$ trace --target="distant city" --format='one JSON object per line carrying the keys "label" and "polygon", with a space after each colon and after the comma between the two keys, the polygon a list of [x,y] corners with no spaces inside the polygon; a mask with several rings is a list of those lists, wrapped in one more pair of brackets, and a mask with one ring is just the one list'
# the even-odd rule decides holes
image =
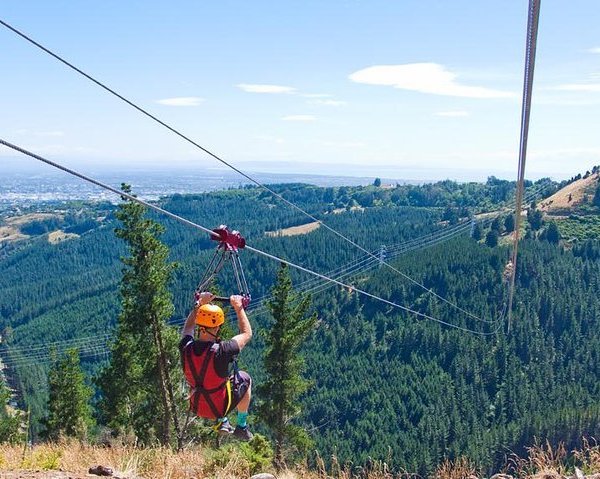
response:
{"label": "distant city", "polygon": [[[0,183],[0,203],[4,206],[26,206],[42,202],[56,202],[80,200],[117,202],[118,198],[113,193],[62,172],[32,175],[20,173],[3,174]],[[118,175],[114,174],[98,174],[95,179],[118,189],[123,182],[130,184],[134,193],[146,200],[156,200],[165,195],[200,193],[222,189],[242,187],[253,183],[233,172],[224,171],[208,171],[197,174],[170,174],[166,172],[129,172]],[[313,184],[319,186],[346,186],[367,185],[373,183],[374,178],[360,177],[348,177],[296,174],[274,174],[256,173],[251,175],[264,184],[288,183],[295,182]],[[389,184],[406,183],[400,180],[381,179]]]}

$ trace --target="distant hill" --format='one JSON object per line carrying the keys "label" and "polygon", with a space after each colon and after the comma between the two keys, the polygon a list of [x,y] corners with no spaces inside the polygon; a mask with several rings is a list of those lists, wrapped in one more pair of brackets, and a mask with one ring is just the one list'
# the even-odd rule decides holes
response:
{"label": "distant hill", "polygon": [[546,199],[540,205],[540,209],[550,216],[567,216],[573,213],[580,212],[581,207],[590,204],[593,198],[600,179],[600,174],[597,172],[583,177],[568,184]]}
{"label": "distant hill", "polygon": [[562,239],[570,243],[600,238],[600,207],[593,202],[600,183],[600,167],[593,167],[591,174],[588,170],[585,175],[578,175],[567,182],[553,194],[542,201],[538,206],[539,210],[543,212],[545,222],[555,222],[560,232]]}

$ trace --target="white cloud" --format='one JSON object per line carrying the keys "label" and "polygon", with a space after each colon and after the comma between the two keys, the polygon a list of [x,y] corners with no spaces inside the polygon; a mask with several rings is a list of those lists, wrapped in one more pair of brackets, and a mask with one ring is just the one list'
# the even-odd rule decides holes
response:
{"label": "white cloud", "polygon": [[290,121],[307,122],[311,122],[316,120],[316,117],[312,115],[288,115],[281,118],[284,121]]}
{"label": "white cloud", "polygon": [[595,92],[600,92],[600,83],[585,83],[581,84],[567,84],[559,85],[553,89],[564,91],[572,91]]}
{"label": "white cloud", "polygon": [[593,53],[599,54],[600,52],[600,47],[596,47],[588,49],[588,52]]}
{"label": "white cloud", "polygon": [[443,111],[437,112],[436,111],[435,116],[446,117],[464,117],[469,116],[469,112],[462,110],[457,110],[455,111]]}
{"label": "white cloud", "polygon": [[463,85],[456,81],[458,74],[449,71],[442,65],[434,63],[414,63],[399,65],[375,65],[352,73],[349,77],[352,81],[365,84],[390,86],[401,89],[439,95],[475,98],[511,98],[516,96],[514,92],[497,90],[484,87]]}
{"label": "white cloud", "polygon": [[309,104],[314,105],[335,106],[344,106],[348,103],[346,101],[329,99],[316,99],[308,102]]}
{"label": "white cloud", "polygon": [[175,97],[173,98],[169,98],[157,100],[156,102],[162,105],[171,106],[182,106],[186,107],[191,106],[198,106],[205,101],[203,98],[197,97]]}
{"label": "white cloud", "polygon": [[236,86],[246,92],[255,93],[283,94],[291,94],[296,92],[295,88],[287,86],[276,85],[266,84],[238,84]]}
{"label": "white cloud", "polygon": [[36,133],[37,136],[44,137],[62,137],[66,134],[62,131],[54,130],[56,131],[41,131]]}

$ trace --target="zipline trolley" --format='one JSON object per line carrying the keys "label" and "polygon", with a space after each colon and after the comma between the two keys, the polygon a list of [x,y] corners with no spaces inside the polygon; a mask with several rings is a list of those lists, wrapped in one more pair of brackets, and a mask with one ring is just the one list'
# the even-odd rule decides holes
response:
{"label": "zipline trolley", "polygon": [[[245,240],[238,231],[230,231],[226,225],[222,225],[212,230],[214,234],[210,238],[219,243],[211,260],[195,291],[194,298],[198,302],[200,293],[208,290],[218,273],[222,270],[226,263],[231,264],[239,293],[242,297],[242,304],[244,308],[248,307],[251,297],[239,255],[239,250],[244,248],[246,244]],[[214,300],[219,301],[229,301],[228,297],[215,296]]]}

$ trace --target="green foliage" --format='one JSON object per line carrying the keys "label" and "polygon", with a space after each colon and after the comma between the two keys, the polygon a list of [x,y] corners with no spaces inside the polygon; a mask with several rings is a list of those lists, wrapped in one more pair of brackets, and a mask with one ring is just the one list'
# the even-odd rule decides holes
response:
{"label": "green foliage", "polygon": [[310,303],[310,296],[295,298],[292,289],[292,282],[286,265],[282,264],[278,273],[276,285],[273,289],[273,298],[267,305],[275,321],[267,335],[264,362],[267,379],[257,388],[262,400],[258,408],[258,415],[261,421],[265,423],[272,432],[275,440],[275,451],[274,464],[279,469],[285,466],[284,446],[288,443],[304,453],[310,442],[305,430],[291,421],[300,414],[301,408],[298,401],[301,395],[308,389],[310,382],[303,378],[304,361],[300,353],[301,348],[316,325],[317,318],[316,313],[307,317],[307,313]]}
{"label": "green foliage", "polygon": [[542,211],[536,208],[535,204],[531,204],[533,205],[528,209],[527,216],[528,221],[530,226],[533,231],[537,231],[542,227],[543,223],[543,215]]}
{"label": "green foliage", "polygon": [[24,435],[21,430],[21,426],[24,419],[23,415],[17,410],[11,410],[8,405],[10,398],[10,393],[3,379],[0,377],[0,443],[16,443],[22,441]]}
{"label": "green foliage", "polygon": [[[519,453],[537,437],[565,441],[567,449],[575,448],[581,435],[600,436],[600,376],[597,359],[600,355],[600,241],[600,217],[591,215],[556,221],[563,238],[573,238],[564,228],[578,229],[586,239],[564,249],[546,241],[523,241],[520,247],[512,334],[506,335],[501,321],[507,290],[500,279],[510,251],[503,247],[489,248],[462,235],[435,246],[390,258],[392,265],[432,290],[492,324],[477,321],[385,268],[362,269],[344,278],[348,283],[458,326],[493,335],[479,336],[427,321],[335,287],[319,286],[312,295],[312,306],[320,312],[320,333],[307,338],[301,351],[307,365],[303,375],[315,385],[297,400],[302,412],[293,421],[309,432],[323,458],[335,455],[342,461],[360,465],[383,460],[393,468],[429,474],[446,458],[453,460],[465,455],[484,469],[502,463],[506,449]],[[124,248],[108,228],[98,228],[77,239],[57,245],[33,242],[0,258],[0,323],[9,345],[34,346],[50,341],[95,335],[110,329],[119,309],[115,290],[120,268],[118,257]],[[448,227],[440,220],[447,206],[463,218],[462,208],[483,209],[508,199],[514,191],[514,183],[491,178],[484,186],[446,182],[421,186],[407,185],[395,188],[347,187],[324,189],[303,185],[274,185],[275,189],[369,250],[395,245]],[[332,271],[363,256],[322,228],[304,236],[271,238],[263,232],[305,223],[306,219],[255,188],[190,196],[177,195],[163,200],[160,206],[207,226],[225,223],[242,231],[251,245],[321,272]],[[215,242],[167,219],[163,239],[171,248],[171,258],[183,265],[173,273],[174,322],[188,313],[192,291],[212,252]],[[278,266],[247,251],[240,252],[254,298],[269,294]],[[45,369],[37,362],[12,371],[29,405],[44,406]],[[257,386],[266,383],[266,371],[261,367],[265,340],[258,335],[242,356]],[[332,213],[330,207],[344,208],[365,192],[378,207]],[[272,326],[260,308],[248,312],[257,332]],[[296,287],[318,284],[303,273],[289,271]],[[236,292],[233,278],[225,273],[219,283],[224,296]],[[89,369],[98,365],[89,361],[82,364]],[[269,398],[258,392],[257,401]]]}
{"label": "green foliage", "polygon": [[251,441],[243,443],[230,443],[223,445],[215,450],[209,450],[208,459],[207,472],[215,476],[224,469],[234,463],[237,470],[244,469],[250,474],[254,474],[265,471],[271,464],[273,453],[272,447],[268,440],[263,436],[256,433]]}
{"label": "green foliage", "polygon": [[492,229],[486,234],[486,238],[485,243],[487,246],[492,248],[497,246],[498,244],[499,235],[497,231]]}
{"label": "green foliage", "polygon": [[551,222],[546,229],[545,234],[545,239],[551,243],[556,244],[558,244],[561,238],[559,230],[555,222]]}
{"label": "green foliage", "polygon": [[593,205],[597,207],[600,207],[600,185],[599,183],[595,190],[594,196],[592,202]]}
{"label": "green foliage", "polygon": [[568,241],[582,241],[600,238],[600,216],[594,215],[576,215],[572,214],[566,219],[559,220],[556,221],[561,237]]}
{"label": "green foliage", "polygon": [[92,393],[91,388],[85,384],[85,378],[80,366],[78,349],[69,349],[63,357],[55,359],[48,375],[49,390],[48,415],[44,422],[46,437],[54,440],[64,437],[74,437],[85,440],[93,424],[92,411],[90,404]]}
{"label": "green foliage", "polygon": [[252,474],[253,474],[263,471],[270,466],[273,460],[273,451],[271,443],[263,436],[255,433],[253,437],[249,442],[241,443],[240,448]]}
{"label": "green foliage", "polygon": [[513,214],[506,216],[504,222],[504,226],[506,233],[512,233],[515,229],[515,218]]}
{"label": "green foliage", "polygon": [[483,237],[483,232],[480,224],[478,223],[476,223],[474,228],[473,230],[473,234],[472,236],[475,241],[480,241]]}
{"label": "green foliage", "polygon": [[62,452],[59,450],[52,450],[40,449],[25,457],[24,458],[21,464],[21,469],[30,470],[60,470],[60,461],[62,457]]}
{"label": "green foliage", "polygon": [[[178,411],[173,415],[174,399],[170,382],[166,374],[177,375],[176,335],[168,332],[165,322],[173,313],[171,295],[167,286],[176,265],[167,261],[168,248],[157,238],[165,229],[153,220],[144,218],[146,211],[145,206],[129,201],[120,206],[117,216],[123,226],[115,230],[117,237],[126,240],[131,256],[121,259],[125,266],[121,286],[122,308],[118,324],[116,338],[112,344],[110,364],[101,371],[97,381],[102,393],[100,406],[104,421],[117,434],[133,434],[142,442],[148,444],[156,440],[168,445],[171,440],[172,421],[177,421]],[[159,345],[161,343],[167,357],[166,362],[162,359]],[[123,191],[129,192],[130,188],[123,184]],[[169,366],[173,371],[166,371]]]}

